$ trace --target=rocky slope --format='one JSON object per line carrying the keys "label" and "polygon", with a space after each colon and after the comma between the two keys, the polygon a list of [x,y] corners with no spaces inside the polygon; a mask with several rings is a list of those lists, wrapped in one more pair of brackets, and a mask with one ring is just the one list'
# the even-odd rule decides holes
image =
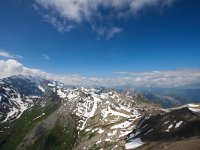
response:
{"label": "rocky slope", "polygon": [[[128,137],[126,145],[127,148],[134,148],[139,147],[136,149],[172,149],[172,147],[177,147],[178,149],[180,143],[184,144],[186,142],[191,140],[199,140],[200,132],[199,125],[200,127],[200,105],[188,104],[190,105],[186,105],[179,107],[175,108],[166,110],[161,114],[156,115],[151,117],[146,117],[141,120],[138,127],[135,129],[133,131]],[[199,150],[200,146],[200,145],[195,145]]]}

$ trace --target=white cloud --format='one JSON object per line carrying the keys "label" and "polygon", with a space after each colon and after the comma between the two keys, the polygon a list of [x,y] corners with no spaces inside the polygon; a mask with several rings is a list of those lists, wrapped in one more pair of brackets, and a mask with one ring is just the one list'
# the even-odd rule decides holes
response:
{"label": "white cloud", "polygon": [[18,58],[22,59],[24,57],[20,55],[16,55],[9,53],[9,52],[4,50],[0,50],[0,56],[6,58]]}
{"label": "white cloud", "polygon": [[6,77],[14,75],[28,75],[39,76],[43,78],[48,79],[56,80],[62,82],[66,84],[72,85],[93,86],[97,85],[109,87],[123,86],[138,87],[149,87],[147,86],[154,87],[178,87],[185,88],[183,87],[196,88],[200,88],[200,69],[189,69],[165,71],[143,72],[139,73],[131,72],[117,72],[120,74],[118,77],[111,78],[110,76],[109,78],[103,77],[105,78],[97,77],[88,77],[77,75],[57,75],[48,73],[44,71],[38,69],[34,69],[23,66],[22,64],[15,60],[11,59],[7,60],[0,60],[0,77]]}
{"label": "white cloud", "polygon": [[[74,26],[78,25],[83,22],[87,22],[92,26],[91,22],[95,22],[95,24],[108,24],[106,25],[112,24],[112,21],[116,19],[125,18],[137,15],[142,11],[146,10],[147,8],[162,9],[171,5],[178,0],[35,0],[35,3],[33,5],[34,9],[38,11],[45,19],[46,21],[51,23],[53,26],[57,27],[58,31],[62,32],[69,31],[74,28]],[[116,32],[107,34],[106,38],[114,36],[114,33],[118,33],[122,30],[112,30]],[[100,35],[105,35],[100,32],[104,32],[99,30]],[[100,30],[102,30],[100,26]],[[115,26],[117,25],[112,25]]]}
{"label": "white cloud", "polygon": [[0,60],[0,77],[3,78],[1,77],[6,77],[16,75],[22,74],[23,75],[36,75],[45,76],[46,74],[46,73],[42,71],[37,69],[33,69],[25,67],[20,63],[17,61],[13,59],[10,59],[6,60]]}

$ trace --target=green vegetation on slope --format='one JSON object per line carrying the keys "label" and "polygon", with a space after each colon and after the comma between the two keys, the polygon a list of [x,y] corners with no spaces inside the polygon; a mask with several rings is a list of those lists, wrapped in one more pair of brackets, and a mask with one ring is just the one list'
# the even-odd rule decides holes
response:
{"label": "green vegetation on slope", "polygon": [[[54,103],[56,104],[50,104],[44,108],[37,104],[31,108],[25,111],[19,119],[17,119],[11,123],[8,129],[1,134],[0,135],[0,149],[7,150],[13,150],[17,148],[17,147],[23,139],[28,131],[29,131],[35,127],[39,121],[47,117],[53,112],[57,109],[58,109],[59,105],[59,104]],[[44,113],[45,115],[39,118],[36,118],[39,116]]]}
{"label": "green vegetation on slope", "polygon": [[55,127],[43,134],[34,144],[29,147],[27,147],[27,149],[32,150],[42,150],[46,149],[57,150],[71,150],[73,147],[75,143],[75,141],[77,137],[77,132],[76,128],[73,128],[69,130],[65,129],[61,126],[57,124]]}

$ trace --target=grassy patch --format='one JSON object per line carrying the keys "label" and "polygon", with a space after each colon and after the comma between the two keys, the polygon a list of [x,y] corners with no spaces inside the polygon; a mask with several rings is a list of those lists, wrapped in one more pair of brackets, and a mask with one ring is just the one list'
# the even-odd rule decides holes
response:
{"label": "grassy patch", "polygon": [[89,149],[92,150],[97,150],[101,149],[101,147],[95,144]]}
{"label": "grassy patch", "polygon": [[41,150],[45,149],[56,150],[71,150],[73,147],[75,143],[77,136],[77,132],[76,128],[73,128],[69,130],[64,130],[64,128],[57,124],[54,128],[48,131],[41,136],[34,144],[29,147],[27,147],[27,149],[32,150]]}
{"label": "grassy patch", "polygon": [[90,139],[96,135],[96,132],[92,132],[91,134],[90,132],[88,139]]}
{"label": "grassy patch", "polygon": [[115,142],[105,142],[103,146],[103,149],[110,148],[112,146],[118,144]]}
{"label": "grassy patch", "polygon": [[[36,126],[37,122],[38,122],[43,119],[50,115],[53,112],[59,107],[59,104],[50,104],[44,108],[39,105],[36,104],[36,105],[29,109],[25,111],[19,119],[17,119],[10,124],[10,128],[3,132],[0,136],[0,149],[9,150],[16,149],[16,148],[20,143],[25,136],[25,134]],[[45,113],[45,115],[37,119],[34,119],[37,117],[41,115],[43,113]]]}

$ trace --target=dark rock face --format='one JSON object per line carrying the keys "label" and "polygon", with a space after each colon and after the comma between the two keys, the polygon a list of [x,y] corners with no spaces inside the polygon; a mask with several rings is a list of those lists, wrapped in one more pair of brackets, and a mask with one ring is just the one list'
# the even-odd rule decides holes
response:
{"label": "dark rock face", "polygon": [[41,96],[43,94],[41,90],[39,89],[37,83],[38,85],[38,82],[42,79],[38,79],[35,77],[36,78],[31,77],[17,76],[12,76],[14,77],[10,77],[2,79],[3,84],[9,88],[10,87],[11,87],[15,89],[20,93],[26,96]]}
{"label": "dark rock face", "polygon": [[199,129],[200,123],[200,114],[197,112],[192,111],[189,107],[183,107],[183,108],[172,111],[167,113],[159,114],[154,116],[148,117],[144,117],[139,123],[138,128],[137,128],[130,134],[129,135],[127,139],[127,142],[131,142],[133,140],[137,138],[141,139],[144,143],[161,142],[167,142],[165,141],[172,142],[179,141],[185,139],[193,137],[197,137],[200,136],[200,127]]}

